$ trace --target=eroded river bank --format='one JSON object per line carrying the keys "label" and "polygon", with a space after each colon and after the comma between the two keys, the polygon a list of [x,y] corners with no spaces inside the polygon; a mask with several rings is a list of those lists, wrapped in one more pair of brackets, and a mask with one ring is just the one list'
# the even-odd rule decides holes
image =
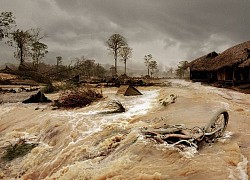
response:
{"label": "eroded river bank", "polygon": [[[105,99],[84,108],[69,110],[52,110],[47,105],[37,104],[8,103],[0,105],[0,156],[4,154],[3,147],[22,138],[30,142],[35,142],[39,144],[28,154],[8,162],[1,160],[0,165],[0,178],[5,179],[111,179],[205,179],[204,177],[211,179],[248,179],[250,168],[248,161],[250,157],[250,95],[236,92],[226,89],[220,89],[184,81],[171,80],[171,87],[138,87],[144,95],[127,97],[116,94],[117,88],[102,89]],[[184,124],[188,127],[203,126],[208,122],[216,111],[221,108],[225,108],[229,113],[229,122],[225,134],[218,142],[204,145],[198,150],[191,148],[181,150],[157,143],[149,139],[145,139],[140,132],[140,127],[157,127],[163,124]],[[101,114],[102,109],[109,101],[114,99],[120,101],[126,108],[126,112],[114,114]],[[158,100],[171,94],[177,95],[177,101],[164,108]],[[47,95],[52,99],[56,95]]]}

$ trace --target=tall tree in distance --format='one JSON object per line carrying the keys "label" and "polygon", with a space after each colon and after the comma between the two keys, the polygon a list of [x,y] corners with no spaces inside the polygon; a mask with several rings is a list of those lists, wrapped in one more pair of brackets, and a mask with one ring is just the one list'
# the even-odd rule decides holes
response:
{"label": "tall tree in distance", "polygon": [[157,62],[154,60],[153,60],[149,62],[149,67],[151,76],[151,78],[153,74],[157,71],[158,67],[157,66]]}
{"label": "tall tree in distance", "polygon": [[30,30],[30,33],[32,37],[32,42],[33,40],[31,47],[31,51],[30,53],[33,60],[33,65],[36,70],[38,70],[38,66],[41,61],[41,60],[48,52],[48,46],[40,41],[41,40],[47,36],[46,34],[42,33],[40,28],[34,28]]}
{"label": "tall tree in distance", "polygon": [[20,66],[23,65],[24,65],[26,55],[27,56],[28,56],[30,48],[30,46],[32,42],[32,36],[28,30],[25,31],[17,29],[17,30],[12,33],[12,37],[10,41],[8,41],[8,44],[17,48],[17,50],[14,54],[14,55],[20,62]]}
{"label": "tall tree in distance", "polygon": [[131,48],[127,46],[123,46],[125,47],[121,47],[119,53],[120,51],[119,55],[120,53],[121,59],[124,63],[125,65],[125,69],[124,73],[126,76],[126,70],[127,60],[132,57],[132,48]]}
{"label": "tall tree in distance", "polygon": [[15,18],[12,13],[13,12],[1,12],[0,17],[0,40],[1,40],[6,37],[9,37],[11,28],[15,26]]}
{"label": "tall tree in distance", "polygon": [[107,42],[106,42],[110,51],[114,54],[115,66],[115,73],[117,76],[117,58],[119,54],[118,54],[121,47],[126,46],[127,46],[127,44],[126,40],[122,35],[118,34],[114,34],[111,36],[110,37]]}
{"label": "tall tree in distance", "polygon": [[57,74],[58,76],[59,71],[59,67],[62,63],[62,57],[61,56],[57,56],[56,58],[56,62]]}
{"label": "tall tree in distance", "polygon": [[40,61],[45,55],[47,53],[48,53],[47,49],[47,45],[41,42],[40,42],[46,35],[41,33],[40,28],[35,29],[26,30],[26,31],[18,29],[11,33],[11,39],[7,43],[11,46],[16,47],[16,52],[14,52],[14,56],[20,61],[20,66],[24,65],[25,59],[29,56],[31,56],[33,60],[33,63],[36,70]]}
{"label": "tall tree in distance", "polygon": [[147,67],[147,75],[150,76],[149,72],[150,74],[150,63],[152,60],[152,55],[150,54],[146,55],[144,57],[144,62]]}
{"label": "tall tree in distance", "polygon": [[45,57],[45,56],[48,52],[48,46],[46,44],[39,42],[35,42],[31,44],[33,45],[32,46],[31,50],[32,50],[31,54],[33,61],[33,65],[37,72],[38,69],[38,66],[41,61],[42,58]]}
{"label": "tall tree in distance", "polygon": [[187,67],[188,61],[180,61],[178,65],[178,67],[176,71],[176,75],[181,79],[185,77],[186,76],[188,76],[188,72],[189,73],[186,67]]}

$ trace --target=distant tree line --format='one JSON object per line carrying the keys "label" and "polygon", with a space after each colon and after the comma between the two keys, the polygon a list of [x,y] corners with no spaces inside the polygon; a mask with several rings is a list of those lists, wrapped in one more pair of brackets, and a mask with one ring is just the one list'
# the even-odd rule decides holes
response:
{"label": "distant tree line", "polygon": [[48,46],[40,41],[47,36],[45,35],[47,34],[42,33],[40,28],[34,28],[27,30],[15,29],[16,27],[16,23],[15,18],[12,13],[13,12],[2,12],[0,15],[0,41],[4,38],[8,38],[10,39],[6,42],[11,46],[13,47],[17,50],[14,52],[14,57],[18,59],[20,61],[20,65],[19,67],[24,65],[25,61],[30,57],[32,58],[33,62],[33,66],[36,71],[38,69],[38,65],[44,57],[48,52]]}
{"label": "distant tree line", "polygon": [[[37,71],[39,70],[39,64],[41,64],[43,59],[48,52],[48,46],[41,41],[48,36],[39,28],[32,28],[27,30],[17,29],[15,18],[11,12],[2,12],[0,15],[0,40],[8,38],[7,44],[15,48],[14,57],[20,62],[19,67],[23,67],[28,59],[32,59],[32,65],[34,70]],[[127,73],[127,62],[131,59],[133,50],[128,44],[126,38],[119,34],[114,34],[109,37],[106,43],[110,52],[113,54],[114,60],[114,68],[110,68],[115,72],[113,74],[117,76],[117,61],[119,60],[124,63],[124,75],[128,74]],[[75,58],[74,61],[76,61],[73,68],[74,70],[74,74],[80,74],[87,77],[96,76],[96,75],[102,77],[104,76],[106,70],[99,64],[97,64],[92,60],[82,57],[80,58]],[[149,54],[144,56],[144,62],[147,69],[147,77],[151,77],[159,71],[157,61],[153,59],[153,55]],[[187,61],[181,61],[178,66],[176,70],[176,75],[180,78],[186,77],[188,73],[185,68]],[[55,70],[58,74],[63,71],[65,72],[70,70],[70,67],[64,66],[62,64],[62,57],[57,55],[56,60],[56,66]]]}

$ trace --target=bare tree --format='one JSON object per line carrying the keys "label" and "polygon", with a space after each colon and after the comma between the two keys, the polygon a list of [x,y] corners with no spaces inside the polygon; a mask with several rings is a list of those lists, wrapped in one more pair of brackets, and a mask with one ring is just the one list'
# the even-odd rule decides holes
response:
{"label": "bare tree", "polygon": [[43,39],[47,37],[48,35],[46,33],[42,33],[42,32],[41,28],[31,28],[29,31],[32,36],[33,40],[33,42],[38,42]]}
{"label": "bare tree", "polygon": [[33,65],[36,70],[38,70],[38,66],[41,61],[41,60],[48,52],[48,47],[49,46],[39,41],[48,36],[44,33],[42,33],[40,28],[33,28],[29,30],[32,37],[32,41],[33,41],[31,46],[31,50],[30,54],[33,60]]}
{"label": "bare tree", "polygon": [[23,65],[27,57],[32,57],[35,69],[37,69],[40,61],[45,55],[47,52],[48,54],[47,48],[48,48],[46,44],[40,42],[40,40],[44,38],[46,34],[41,34],[40,30],[41,29],[38,28],[34,29],[26,30],[26,31],[18,29],[11,33],[11,38],[7,43],[11,46],[15,47],[16,48],[16,52],[14,52],[14,56],[20,61],[20,66]]}
{"label": "bare tree", "polygon": [[144,57],[144,62],[147,67],[147,70],[148,74],[146,75],[150,76],[149,72],[150,70],[150,63],[152,60],[152,55],[150,54],[146,55]]}
{"label": "bare tree", "polygon": [[6,37],[9,37],[10,32],[11,28],[15,26],[15,18],[12,13],[13,12],[2,12],[0,15],[0,40],[1,40]]}
{"label": "bare tree", "polygon": [[33,65],[36,70],[38,70],[38,66],[41,61],[42,58],[46,56],[45,55],[49,52],[47,51],[48,47],[46,44],[40,42],[36,42],[32,44],[32,46],[31,50],[32,50],[31,54],[33,61]]}
{"label": "bare tree", "polygon": [[124,46],[127,46],[127,44],[126,40],[122,35],[118,34],[114,34],[111,36],[110,37],[107,42],[106,42],[108,46],[110,51],[114,54],[115,66],[115,74],[117,74],[117,59],[119,51],[120,48]]}
{"label": "bare tree", "polygon": [[153,74],[158,70],[157,63],[155,60],[151,60],[153,61],[150,61],[149,66],[149,68],[151,71],[150,70],[151,78]]}
{"label": "bare tree", "polygon": [[17,48],[17,50],[14,54],[15,57],[20,60],[20,65],[24,65],[26,55],[27,56],[28,56],[30,48],[30,46],[32,42],[32,37],[29,31],[27,30],[25,31],[17,29],[17,30],[12,33],[12,39],[8,41],[8,43],[9,45]]}
{"label": "bare tree", "polygon": [[[56,58],[57,62],[56,66],[57,68],[57,73],[60,73],[59,72],[59,67],[62,63],[62,57],[61,56],[57,56]],[[59,74],[57,74],[57,75],[58,75]]]}
{"label": "bare tree", "polygon": [[131,48],[127,46],[123,46],[125,47],[121,47],[119,53],[120,51],[121,60],[124,62],[125,66],[125,70],[124,74],[126,75],[126,68],[127,60],[132,57],[132,48]]}

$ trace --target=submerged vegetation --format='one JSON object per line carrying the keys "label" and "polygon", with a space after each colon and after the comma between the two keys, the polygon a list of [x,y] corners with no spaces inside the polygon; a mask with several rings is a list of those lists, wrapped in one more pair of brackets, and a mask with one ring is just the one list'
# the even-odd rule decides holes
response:
{"label": "submerged vegetation", "polygon": [[24,156],[29,153],[32,149],[38,146],[38,143],[29,143],[24,140],[26,139],[22,139],[20,138],[14,145],[10,143],[11,144],[4,148],[6,149],[6,150],[4,155],[3,155],[1,159],[8,161],[10,161],[16,158]]}

